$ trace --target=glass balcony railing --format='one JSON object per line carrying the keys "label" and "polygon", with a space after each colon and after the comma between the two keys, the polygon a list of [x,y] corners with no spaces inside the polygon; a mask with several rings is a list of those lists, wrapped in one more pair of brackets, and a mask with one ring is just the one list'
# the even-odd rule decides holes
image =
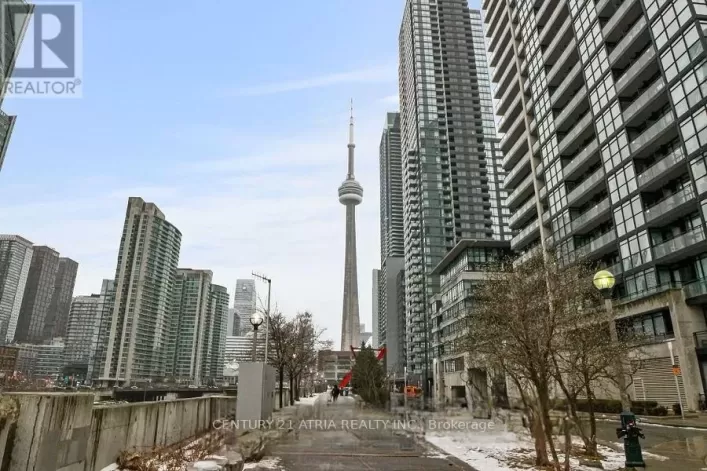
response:
{"label": "glass balcony railing", "polygon": [[596,218],[602,214],[606,213],[610,208],[610,203],[608,198],[606,198],[597,204],[597,205],[581,214],[572,220],[572,227],[573,231],[580,231],[585,225],[591,221],[596,220]]}
{"label": "glass balcony railing", "polygon": [[655,122],[639,136],[630,143],[630,149],[633,155],[647,148],[653,141],[674,124],[674,119],[672,111],[670,111]]}
{"label": "glass balcony railing", "polygon": [[639,188],[642,188],[662,178],[667,173],[673,169],[680,163],[684,161],[685,157],[682,148],[679,148],[670,154],[657,162],[637,176],[637,180]]}
{"label": "glass balcony railing", "polygon": [[576,54],[576,43],[574,38],[572,38],[562,54],[552,67],[547,76],[547,80],[549,84],[560,82],[566,75],[562,72],[565,68],[565,64],[569,58],[572,54]]}
{"label": "glass balcony railing", "polygon": [[610,64],[615,64],[618,60],[633,43],[646,27],[647,23],[645,16],[641,16],[626,34],[624,34],[621,40],[611,53],[609,59]]}
{"label": "glass balcony railing", "polygon": [[655,60],[655,50],[652,45],[642,53],[642,54],[637,61],[634,62],[619,78],[616,82],[616,88],[618,92],[621,92],[644,68]]}
{"label": "glass balcony railing", "polygon": [[676,193],[665,198],[656,204],[650,207],[645,209],[645,218],[647,222],[655,221],[680,206],[681,206],[695,199],[695,194],[691,184]]}
{"label": "glass balcony railing", "polygon": [[533,181],[533,176],[531,172],[516,188],[511,194],[509,194],[506,201],[508,206],[512,206],[519,198],[522,195],[529,191],[532,187]]}
{"label": "glass balcony railing", "polygon": [[578,61],[563,80],[559,87],[555,90],[551,97],[551,102],[553,105],[566,93],[569,86],[571,84],[575,81],[576,76],[581,72],[581,65]]}
{"label": "glass balcony railing", "polygon": [[701,279],[696,281],[688,283],[683,286],[683,290],[685,298],[688,299],[695,298],[703,296],[707,296],[707,279]]}
{"label": "glass balcony railing", "polygon": [[592,113],[586,113],[575,125],[561,141],[558,146],[558,151],[562,154],[567,148],[571,146],[578,137],[589,127],[593,120],[593,116]]}
{"label": "glass balcony railing", "polygon": [[536,219],[532,222],[526,227],[517,234],[511,241],[511,248],[513,249],[522,248],[523,244],[529,241],[531,237],[535,232],[539,230],[539,220]]}
{"label": "glass balcony railing", "polygon": [[585,196],[600,183],[604,181],[604,171],[602,167],[600,167],[591,175],[583,181],[567,195],[567,201],[569,205],[571,205],[584,196]]}
{"label": "glass balcony railing", "polygon": [[574,113],[581,102],[587,99],[586,86],[582,86],[576,93],[574,96],[555,119],[555,125],[557,129],[562,128],[562,124]]}
{"label": "glass balcony railing", "polygon": [[596,139],[592,139],[590,143],[580,150],[563,169],[563,174],[566,179],[574,177],[575,172],[586,165],[590,163],[590,157],[598,153],[599,147]]}
{"label": "glass balcony railing", "polygon": [[702,227],[697,228],[680,235],[670,240],[654,246],[653,250],[654,254],[654,259],[658,260],[672,254],[680,251],[688,247],[705,240],[705,235]]}
{"label": "glass balcony railing", "polygon": [[518,222],[522,220],[529,215],[532,214],[532,210],[536,208],[536,203],[534,198],[530,198],[529,200],[520,207],[510,216],[509,221],[509,226],[514,229],[518,224]]}
{"label": "glass balcony railing", "polygon": [[616,239],[616,235],[614,230],[611,230],[594,239],[588,243],[577,248],[575,253],[580,257],[589,257],[593,253],[603,248],[607,245],[613,243]]}
{"label": "glass balcony railing", "polygon": [[[651,84],[623,113],[623,117],[624,123],[630,123],[632,118],[633,118],[647,105],[655,100],[662,93],[665,88],[665,83],[662,77],[659,77],[656,81]],[[658,106],[653,105],[657,108]]]}

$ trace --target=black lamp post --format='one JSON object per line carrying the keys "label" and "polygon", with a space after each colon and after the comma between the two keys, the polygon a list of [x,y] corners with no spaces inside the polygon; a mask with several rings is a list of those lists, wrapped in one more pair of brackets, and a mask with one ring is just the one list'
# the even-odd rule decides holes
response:
{"label": "black lamp post", "polygon": [[256,351],[257,345],[257,338],[258,330],[259,326],[263,323],[263,316],[258,312],[256,312],[250,316],[250,322],[254,329],[253,341],[252,354],[252,361],[255,362],[257,361]]}

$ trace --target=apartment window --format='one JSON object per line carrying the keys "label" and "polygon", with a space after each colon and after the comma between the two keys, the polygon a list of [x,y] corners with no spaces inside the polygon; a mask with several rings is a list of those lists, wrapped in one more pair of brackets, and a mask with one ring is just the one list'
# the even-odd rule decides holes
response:
{"label": "apartment window", "polygon": [[698,194],[704,193],[707,189],[707,153],[703,153],[696,158],[690,162]]}
{"label": "apartment window", "polygon": [[548,189],[551,190],[555,188],[563,179],[562,166],[561,160],[558,159],[550,166],[546,172],[546,180],[548,184]]}
{"label": "apartment window", "polygon": [[550,210],[551,214],[557,214],[563,207],[567,205],[566,191],[564,186],[560,186],[549,194]]}
{"label": "apartment window", "polygon": [[587,88],[591,90],[598,80],[603,76],[605,72],[609,70],[609,63],[605,48],[601,47],[599,51],[584,68],[584,73],[587,83]]}
{"label": "apartment window", "polygon": [[579,7],[582,6],[582,3],[575,1],[570,3],[570,10],[572,15],[575,19],[574,23],[577,29],[576,36],[579,37],[583,37],[597,17],[596,12],[596,8],[593,2],[585,2],[578,15],[576,14]]}
{"label": "apartment window", "polygon": [[556,134],[552,134],[549,139],[541,148],[541,155],[543,163],[546,165],[553,161],[558,154],[558,147]]}
{"label": "apartment window", "polygon": [[620,238],[642,226],[645,222],[643,209],[640,197],[641,196],[637,195],[635,197],[625,203],[614,211],[615,227],[616,227],[617,235]]}
{"label": "apartment window", "polygon": [[688,22],[691,18],[691,12],[688,6],[687,0],[676,0],[664,10],[660,16],[653,21],[651,28],[654,35],[657,48],[659,50],[676,34],[680,27]]}
{"label": "apartment window", "polygon": [[652,260],[651,248],[648,234],[645,230],[620,242],[620,250],[624,271],[629,270],[637,267]]}
{"label": "apartment window", "polygon": [[553,119],[544,119],[540,120],[538,124],[539,138],[541,145],[547,142],[551,135],[555,133],[555,125]]}
{"label": "apartment window", "polygon": [[611,201],[614,205],[617,203],[628,196],[628,195],[637,190],[637,185],[635,177],[635,170],[633,162],[630,162],[608,178]]}
{"label": "apartment window", "polygon": [[671,45],[661,56],[661,61],[668,82],[672,81],[681,71],[688,67],[691,61],[697,57],[703,50],[702,44],[700,40],[696,25],[692,25],[688,30],[674,40]]}
{"label": "apartment window", "polygon": [[666,4],[670,0],[644,0],[644,2],[649,19],[653,17],[659,11],[662,6]]}
{"label": "apartment window", "polygon": [[671,94],[678,118],[687,112],[704,98],[707,97],[707,59],[703,61],[671,88]]}
{"label": "apartment window", "polygon": [[590,29],[579,43],[579,50],[582,63],[584,64],[588,63],[590,58],[601,44],[603,42],[601,30],[598,22],[595,22]]}
{"label": "apartment window", "polygon": [[624,288],[628,296],[636,295],[648,292],[654,289],[658,286],[657,278],[655,273],[655,269],[651,268],[650,269],[631,275],[625,277],[624,284]]}
{"label": "apartment window", "polygon": [[602,159],[607,173],[620,164],[630,156],[630,150],[628,146],[628,139],[625,130],[618,134],[606,145],[601,150]]}
{"label": "apartment window", "polygon": [[702,146],[707,145],[707,106],[695,112],[680,123],[680,128],[687,152],[688,156],[697,151]]}
{"label": "apartment window", "polygon": [[611,75],[606,75],[604,78],[590,94],[590,103],[591,103],[594,116],[598,116],[601,112],[610,102],[616,98],[616,91],[613,83],[613,79]]}
{"label": "apartment window", "polygon": [[608,137],[615,132],[617,128],[623,124],[621,110],[618,101],[615,101],[596,121],[596,125],[598,133],[598,139],[600,143],[604,142]]}

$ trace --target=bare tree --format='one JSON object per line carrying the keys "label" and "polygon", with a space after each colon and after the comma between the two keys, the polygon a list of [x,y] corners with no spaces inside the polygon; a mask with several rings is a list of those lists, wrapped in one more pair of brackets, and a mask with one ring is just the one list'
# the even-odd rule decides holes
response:
{"label": "bare tree", "polygon": [[318,350],[322,347],[321,336],[325,329],[319,329],[314,323],[311,313],[305,311],[298,314],[292,321],[291,335],[289,341],[293,352],[289,356],[286,367],[290,381],[290,404],[293,405],[295,400],[299,400],[299,380],[304,372],[311,368],[316,367],[317,357]]}
{"label": "bare tree", "polygon": [[279,408],[283,407],[283,391],[285,371],[294,352],[294,346],[291,340],[293,336],[294,324],[290,321],[280,312],[276,306],[270,317],[269,347],[268,358],[267,362],[276,369],[278,377],[279,393]]}

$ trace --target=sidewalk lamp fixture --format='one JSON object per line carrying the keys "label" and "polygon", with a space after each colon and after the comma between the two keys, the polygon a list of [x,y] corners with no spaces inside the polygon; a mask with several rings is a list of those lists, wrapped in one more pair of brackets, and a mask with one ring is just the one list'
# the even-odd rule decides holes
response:
{"label": "sidewalk lamp fixture", "polygon": [[250,317],[250,322],[254,329],[253,341],[252,354],[252,361],[256,363],[257,357],[256,358],[257,339],[258,329],[263,322],[263,316],[258,312],[254,312]]}
{"label": "sidewalk lamp fixture", "polygon": [[[593,283],[595,287],[602,295],[604,299],[605,309],[609,325],[611,340],[618,344],[619,340],[613,313],[613,306],[612,295],[616,280],[613,274],[607,270],[600,270],[593,276]],[[616,381],[618,386],[622,405],[623,412],[630,412],[631,408],[631,402],[627,395],[625,377],[623,363],[623,359],[617,356],[615,360]]]}

